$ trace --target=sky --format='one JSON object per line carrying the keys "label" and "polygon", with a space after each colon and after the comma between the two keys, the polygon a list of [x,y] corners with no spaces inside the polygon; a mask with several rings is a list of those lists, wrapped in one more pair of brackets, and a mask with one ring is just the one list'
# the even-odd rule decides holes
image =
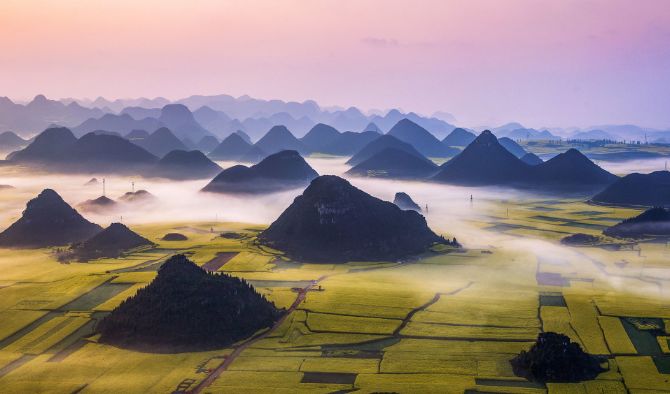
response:
{"label": "sky", "polygon": [[314,99],[322,105],[356,106],[363,109],[399,108],[424,114],[440,111],[451,112],[462,126],[494,125],[515,120],[532,127],[559,127],[633,123],[641,126],[670,129],[670,1],[660,0],[434,0],[395,1],[391,0],[113,0],[1,0],[0,5],[0,95],[21,101],[42,93],[51,98],[93,98],[164,97],[175,99],[195,94],[226,94],[299,101]]}

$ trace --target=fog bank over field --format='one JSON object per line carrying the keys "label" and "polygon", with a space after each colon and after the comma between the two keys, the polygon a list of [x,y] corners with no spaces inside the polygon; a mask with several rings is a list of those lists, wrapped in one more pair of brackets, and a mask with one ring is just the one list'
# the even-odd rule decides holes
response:
{"label": "fog bank over field", "polygon": [[[617,292],[644,297],[659,297],[659,285],[653,281],[639,281],[632,277],[614,276],[602,271],[595,262],[578,248],[569,248],[531,234],[523,237],[483,229],[506,217],[508,208],[512,218],[523,202],[556,199],[547,195],[541,196],[510,189],[486,187],[461,187],[434,183],[365,178],[348,178],[352,184],[370,194],[387,201],[392,201],[396,192],[406,192],[420,205],[430,227],[436,232],[449,238],[456,237],[467,249],[486,249],[494,252],[493,259],[505,259],[503,265],[470,267],[474,274],[488,277],[494,273],[502,283],[518,275],[530,275],[529,265],[537,261],[575,268],[574,277],[597,278]],[[144,203],[121,204],[113,211],[100,213],[81,212],[86,218],[103,226],[121,220],[128,225],[158,222],[240,222],[264,225],[271,223],[303,190],[295,190],[258,196],[203,193],[199,191],[210,179],[194,181],[173,181],[124,176],[106,176],[106,196],[116,200],[131,189],[131,182],[135,182],[135,190],[146,189],[158,199]],[[19,217],[27,202],[45,188],[53,188],[69,203],[75,207],[83,201],[99,197],[102,193],[102,176],[97,176],[98,185],[86,185],[92,175],[70,175],[36,174],[5,167],[0,169],[1,183],[11,185],[16,188],[0,191],[0,226],[4,228]],[[346,159],[307,158],[308,163],[320,174],[342,175],[349,168],[345,163]],[[658,167],[662,160],[649,160],[618,163],[600,163],[604,167],[622,175],[632,171],[649,171]],[[654,275],[658,277],[668,277],[667,268],[657,268]],[[220,163],[225,168],[233,163]]]}

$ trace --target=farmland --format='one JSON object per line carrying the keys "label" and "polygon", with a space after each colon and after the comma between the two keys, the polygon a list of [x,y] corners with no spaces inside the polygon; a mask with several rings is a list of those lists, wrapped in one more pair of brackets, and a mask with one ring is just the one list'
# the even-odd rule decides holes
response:
{"label": "farmland", "polygon": [[[632,214],[633,210],[591,206],[575,200],[554,201],[531,199],[513,203],[490,204],[466,224],[489,236],[461,253],[436,252],[403,262],[330,264],[288,261],[275,251],[259,248],[253,240],[260,227],[236,223],[209,222],[136,224],[133,229],[157,243],[157,247],[120,258],[83,263],[59,264],[48,250],[14,250],[3,253],[0,262],[3,271],[0,304],[0,383],[5,391],[104,392],[238,392],[243,389],[267,392],[330,392],[355,389],[359,392],[389,391],[534,393],[553,392],[631,392],[670,391],[666,321],[670,321],[670,308],[663,300],[668,293],[668,277],[664,265],[670,251],[663,243],[627,245],[618,250],[597,247],[568,249],[556,242],[568,232],[598,233],[601,227]],[[301,292],[305,297],[280,325],[226,349],[194,353],[167,354],[139,353],[96,343],[94,324],[119,303],[152,280],[161,262],[174,253],[186,253],[200,266],[224,256],[213,268],[247,279],[280,308],[290,308]],[[609,371],[586,383],[535,385],[514,376],[508,360],[531,344],[541,331],[563,332],[590,352],[608,358]],[[182,232],[189,241],[167,242],[159,240],[166,232]],[[652,318],[661,325],[652,330],[632,318]],[[239,234],[235,237],[218,237],[223,232]]]}
{"label": "farmland", "polygon": [[[605,238],[601,246],[572,248],[561,245],[560,239],[572,233],[601,234],[602,229],[641,211],[592,205],[579,198],[561,198],[481,188],[466,188],[408,182],[352,179],[353,184],[381,198],[390,199],[397,190],[405,191],[429,210],[424,213],[432,229],[448,237],[456,236],[466,249],[457,252],[438,250],[404,261],[321,264],[291,261],[277,251],[256,245],[256,234],[270,222],[295,197],[295,192],[245,200],[228,197],[219,200],[189,192],[199,185],[183,184],[191,215],[169,199],[173,189],[158,183],[146,186],[161,198],[159,206],[125,212],[132,230],[156,243],[155,247],[112,259],[100,259],[85,263],[60,264],[50,249],[0,250],[0,384],[4,392],[226,392],[327,393],[339,391],[374,392],[535,393],[670,392],[669,346],[670,331],[669,274],[667,267],[670,250],[665,243],[628,243]],[[95,323],[153,279],[162,262],[178,252],[207,269],[244,278],[280,308],[292,310],[279,325],[224,349],[202,352],[171,354],[129,351],[96,342]],[[509,360],[522,350],[528,349],[541,331],[563,332],[588,351],[605,357],[610,369],[593,381],[583,383],[536,385],[514,376]],[[0,201],[7,214],[2,218],[3,226],[14,220],[37,185],[48,184],[53,180],[45,175],[22,188],[5,192]],[[70,180],[70,200],[83,200],[85,178]],[[342,159],[312,159],[323,168],[341,168]],[[169,232],[183,233],[188,240],[162,241],[162,237]],[[218,208],[225,220],[216,220],[215,212],[196,209],[197,205]],[[111,193],[121,194],[120,182],[110,182]],[[100,224],[116,218],[93,216]],[[240,218],[240,206],[252,214]]]}

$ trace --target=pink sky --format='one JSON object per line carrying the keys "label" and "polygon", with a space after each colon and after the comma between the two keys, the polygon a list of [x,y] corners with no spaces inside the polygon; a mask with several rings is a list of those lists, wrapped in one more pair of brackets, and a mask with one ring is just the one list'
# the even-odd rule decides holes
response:
{"label": "pink sky", "polygon": [[515,120],[531,126],[580,126],[609,123],[634,123],[649,127],[670,128],[670,0],[550,0],[412,1],[342,0],[144,1],[4,0],[0,3],[0,94],[21,100],[42,93],[50,97],[134,97],[138,96],[178,98],[194,94],[226,94],[295,100],[315,99],[323,105],[355,105],[365,109],[398,107],[428,114],[439,110],[453,113],[463,125],[495,124]]}

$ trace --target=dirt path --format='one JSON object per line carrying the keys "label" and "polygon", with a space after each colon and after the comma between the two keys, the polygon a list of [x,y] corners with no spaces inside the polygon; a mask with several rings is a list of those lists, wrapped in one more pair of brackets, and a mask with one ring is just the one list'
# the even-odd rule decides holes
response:
{"label": "dirt path", "polygon": [[219,270],[219,269],[233,258],[239,254],[239,252],[220,252],[212,259],[206,263],[201,267],[208,272],[215,272]]}
{"label": "dirt path", "polygon": [[286,311],[283,315],[271,328],[260,335],[252,338],[238,346],[234,350],[230,355],[226,356],[223,362],[193,389],[188,391],[190,393],[196,394],[201,392],[212,384],[233,362],[242,352],[257,342],[265,338],[279,328],[284,321],[292,314],[305,299],[308,291],[312,289],[320,282],[327,278],[329,276],[322,276],[304,288],[303,288],[298,291],[298,295],[293,303]]}

